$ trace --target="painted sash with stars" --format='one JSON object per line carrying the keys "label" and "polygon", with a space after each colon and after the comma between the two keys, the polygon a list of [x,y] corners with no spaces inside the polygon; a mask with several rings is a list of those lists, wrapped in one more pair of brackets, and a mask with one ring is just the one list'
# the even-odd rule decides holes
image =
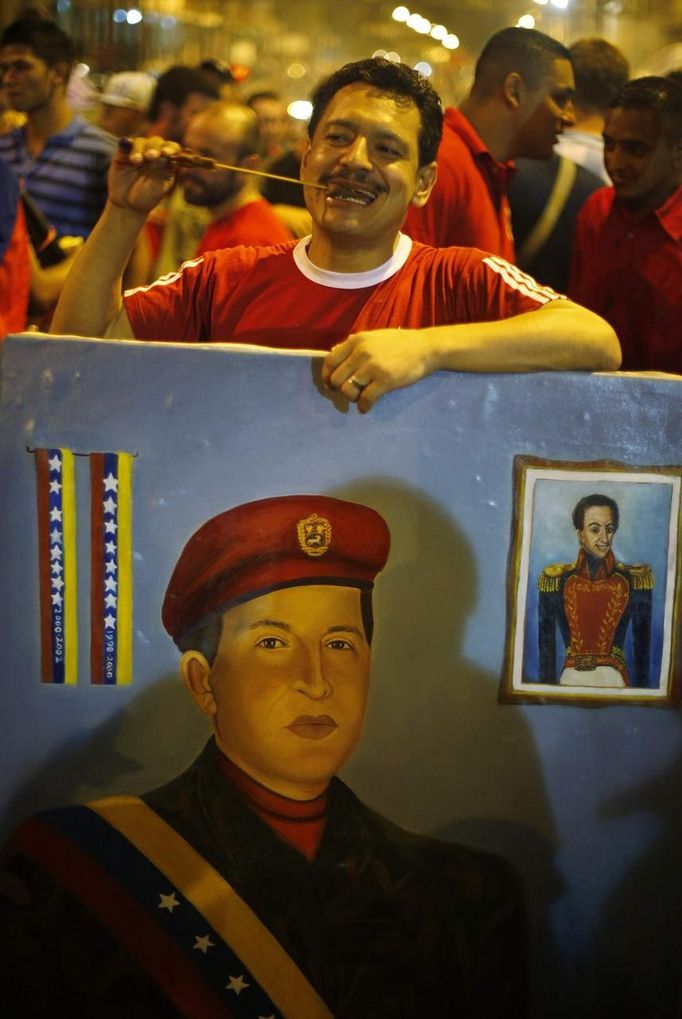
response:
{"label": "painted sash with stars", "polygon": [[84,903],[131,952],[139,964],[182,1014],[206,1019],[333,1019],[330,1011],[285,950],[231,886],[212,866],[140,798],[118,795],[88,804],[43,812],[19,827],[11,843]]}

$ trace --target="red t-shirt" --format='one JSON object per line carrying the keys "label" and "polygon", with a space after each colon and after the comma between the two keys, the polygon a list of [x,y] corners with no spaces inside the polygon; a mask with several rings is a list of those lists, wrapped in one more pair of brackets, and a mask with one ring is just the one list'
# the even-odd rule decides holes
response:
{"label": "red t-shirt", "polygon": [[322,271],[309,262],[306,250],[308,239],[268,248],[233,248],[215,252],[189,262],[149,286],[124,293],[126,310],[136,338],[186,342],[230,342],[288,349],[328,350],[351,333],[382,328],[413,328],[478,321],[494,321],[532,310],[560,296],[503,260],[469,248],[436,249],[421,245],[402,235],[390,261],[369,272],[353,274]]}
{"label": "red t-shirt", "polygon": [[242,245],[264,246],[273,245],[290,241],[293,237],[274,213],[270,204],[262,198],[245,205],[226,216],[209,224],[202,237],[196,252],[197,257],[206,252]]}
{"label": "red t-shirt", "polygon": [[603,316],[617,332],[623,352],[622,370],[656,370],[682,374],[682,185],[666,202],[643,219],[637,219],[625,203],[617,201],[613,188],[601,188],[588,198],[577,219],[569,293],[571,298]]}
{"label": "red t-shirt", "polygon": [[513,262],[515,253],[507,191],[514,165],[498,163],[466,117],[453,107],[445,110],[442,140],[437,154],[438,176],[436,184],[425,206],[419,209],[410,206],[403,230],[417,241],[437,247],[469,246],[493,253]]}
{"label": "red t-shirt", "polygon": [[8,333],[20,332],[26,329],[31,277],[31,266],[29,254],[29,240],[18,186],[3,165],[0,174],[1,185],[4,189],[0,203],[0,341]]}

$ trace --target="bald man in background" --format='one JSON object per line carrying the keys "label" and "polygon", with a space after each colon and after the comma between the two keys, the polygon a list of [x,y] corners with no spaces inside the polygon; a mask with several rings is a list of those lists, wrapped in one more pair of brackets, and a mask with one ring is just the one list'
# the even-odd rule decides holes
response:
{"label": "bald man in background", "polygon": [[[241,245],[270,245],[291,240],[291,235],[281,223],[266,200],[261,195],[256,179],[252,175],[239,173],[235,170],[213,170],[190,167],[181,170],[180,182],[187,204],[208,208],[212,220],[199,243],[196,256],[208,251]],[[258,120],[254,112],[245,106],[225,101],[219,101],[209,106],[191,120],[184,137],[186,147],[200,155],[210,157],[221,163],[257,170],[261,162],[261,144]]]}

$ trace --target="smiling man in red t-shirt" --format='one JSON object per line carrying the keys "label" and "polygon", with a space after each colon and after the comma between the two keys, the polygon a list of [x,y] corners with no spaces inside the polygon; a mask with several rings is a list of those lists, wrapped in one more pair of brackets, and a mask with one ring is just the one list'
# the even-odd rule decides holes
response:
{"label": "smiling man in red t-shirt", "polygon": [[384,393],[413,383],[436,370],[497,371],[608,369],[619,366],[619,352],[614,334],[604,321],[542,286],[505,261],[468,248],[431,249],[399,233],[409,206],[422,206],[429,198],[437,173],[435,159],[443,120],[440,100],[426,80],[408,66],[372,59],[345,66],[317,87],[302,171],[306,198],[313,222],[311,237],[271,248],[235,249],[205,255],[149,286],[121,295],[120,273],[149,209],[175,185],[179,146],[159,138],[136,139],[132,151],[117,156],[109,179],[110,199],[95,236],[72,271],[53,323],[53,332],[110,337],[209,342],[265,343],[275,347],[312,347],[329,350],[322,373],[326,382],[367,412]]}

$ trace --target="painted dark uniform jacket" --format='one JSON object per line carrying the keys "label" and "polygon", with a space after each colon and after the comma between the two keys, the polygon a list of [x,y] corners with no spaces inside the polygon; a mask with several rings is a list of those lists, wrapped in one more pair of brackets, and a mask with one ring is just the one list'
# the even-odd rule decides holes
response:
{"label": "painted dark uniform jacket", "polygon": [[[576,562],[565,564],[553,564],[545,568],[538,579],[538,620],[539,680],[545,682],[556,682],[564,667],[588,672],[600,666],[609,666],[621,673],[626,686],[645,687],[649,686],[653,573],[648,565],[627,565],[616,560],[611,551],[603,561],[590,556],[581,548]],[[631,626],[634,670],[631,676],[626,660],[625,641]],[[561,636],[565,650],[563,665],[557,668],[556,630]]]}
{"label": "painted dark uniform jacket", "polygon": [[[194,764],[173,782],[143,797],[146,802],[228,880],[294,960],[337,1019],[458,1019],[519,1019],[526,1015],[525,974],[525,917],[517,881],[507,864],[494,856],[407,833],[366,808],[339,779],[331,783],[327,827],[319,850],[312,863],[273,834],[219,772],[216,747],[211,741]],[[8,866],[24,887],[24,908],[12,908],[10,944],[1,946],[17,956],[17,937],[25,949],[19,965],[26,978],[39,972],[50,982],[44,1011],[14,1011],[12,1015],[67,1015],[71,1017],[118,1015],[124,1005],[127,1017],[172,1017],[178,1013],[93,917],[61,890],[48,887],[25,859],[14,857]],[[87,966],[87,996],[74,977],[57,964],[60,954],[81,957]],[[26,946],[27,931],[40,929],[47,938],[47,921],[60,928],[59,946],[75,940],[70,950],[56,950],[54,938],[42,945]],[[60,999],[69,1006],[61,1013],[53,1009]]]}

